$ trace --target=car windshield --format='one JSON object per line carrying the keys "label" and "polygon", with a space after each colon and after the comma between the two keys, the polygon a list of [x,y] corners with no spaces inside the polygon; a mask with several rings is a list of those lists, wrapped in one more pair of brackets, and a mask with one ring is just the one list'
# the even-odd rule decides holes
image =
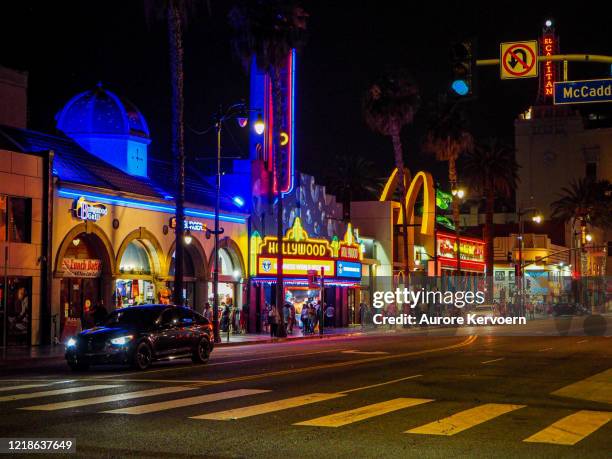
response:
{"label": "car windshield", "polygon": [[161,309],[159,308],[128,308],[124,309],[119,309],[112,312],[103,324],[108,327],[124,326],[142,328],[151,327],[155,322],[159,316]]}

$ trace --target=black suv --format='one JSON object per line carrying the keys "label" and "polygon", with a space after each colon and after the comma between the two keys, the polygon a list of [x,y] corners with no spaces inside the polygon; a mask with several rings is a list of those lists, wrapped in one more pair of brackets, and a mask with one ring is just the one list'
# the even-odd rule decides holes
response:
{"label": "black suv", "polygon": [[167,305],[146,305],[118,309],[110,313],[106,320],[100,325],[82,332],[67,340],[65,357],[69,366],[74,370],[85,370],[92,364],[116,363],[123,364],[130,364],[137,369],[143,370],[149,367],[153,360],[182,357],[191,357],[194,363],[206,363],[213,348],[213,339],[212,324],[201,315],[187,308]]}

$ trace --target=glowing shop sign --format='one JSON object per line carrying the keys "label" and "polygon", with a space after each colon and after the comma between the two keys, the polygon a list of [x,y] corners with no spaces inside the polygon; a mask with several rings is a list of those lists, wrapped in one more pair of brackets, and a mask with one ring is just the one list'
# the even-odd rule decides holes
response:
{"label": "glowing shop sign", "polygon": [[[544,68],[544,93],[546,97],[552,97],[554,89],[554,83],[555,79],[553,62],[549,60],[545,61]],[[544,35],[543,40],[543,53],[545,56],[549,56],[553,55],[554,51],[554,35]]]}
{"label": "glowing shop sign", "polygon": [[352,262],[348,261],[336,261],[337,269],[337,273],[338,277],[361,278],[361,263]]}
{"label": "glowing shop sign", "polygon": [[[302,275],[307,276],[309,270],[317,271],[317,275],[320,275],[321,267],[325,268],[325,276],[335,276],[335,264],[333,260],[318,260],[294,258],[285,258],[283,261],[283,275]],[[277,272],[277,259],[274,257],[259,257],[258,261],[257,272],[260,275],[275,275]]]}
{"label": "glowing shop sign", "polygon": [[74,204],[72,211],[74,216],[82,220],[99,221],[101,217],[107,215],[107,209],[105,205],[100,203],[86,201],[84,197],[80,197]]}
{"label": "glowing shop sign", "polygon": [[[463,260],[484,263],[484,242],[468,239],[460,238],[460,259]],[[437,239],[437,255],[441,258],[456,259],[457,253],[457,245],[455,236],[449,236],[439,233]]]}
{"label": "glowing shop sign", "polygon": [[[293,227],[288,231],[286,236],[282,242],[282,251],[283,255],[296,256],[316,257],[321,258],[333,256],[332,248],[328,240],[320,239],[311,239],[303,228],[299,217],[295,219]],[[279,246],[277,238],[272,236],[266,236],[258,251],[258,255],[274,255],[278,254]]]}
{"label": "glowing shop sign", "polygon": [[[407,190],[405,203],[407,216],[409,222],[414,214],[416,200],[420,190],[423,189],[423,215],[421,221],[421,234],[426,235],[433,235],[436,197],[433,184],[433,179],[430,173],[419,171],[411,180],[409,171],[406,167],[404,170],[404,182]],[[393,194],[397,188],[398,176],[398,169],[395,168],[384,187],[379,201],[387,201],[393,199]],[[398,223],[402,223],[402,214],[400,211]]]}
{"label": "glowing shop sign", "polygon": [[[184,221],[184,229],[187,229],[191,231],[205,231],[208,227],[203,223],[199,221],[186,219]],[[170,228],[176,228],[176,217],[172,217],[170,220]]]}
{"label": "glowing shop sign", "polygon": [[63,277],[90,278],[95,278],[100,277],[102,269],[102,261],[98,259],[86,259],[64,258],[63,257],[62,264]]}

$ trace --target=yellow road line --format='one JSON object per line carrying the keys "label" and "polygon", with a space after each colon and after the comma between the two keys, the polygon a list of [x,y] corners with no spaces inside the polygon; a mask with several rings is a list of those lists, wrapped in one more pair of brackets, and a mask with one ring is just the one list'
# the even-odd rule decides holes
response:
{"label": "yellow road line", "polygon": [[168,394],[190,390],[194,390],[194,387],[171,386],[134,392],[130,392],[118,394],[67,401],[20,408],[22,410],[51,411],[97,404],[120,401],[129,400],[137,398],[161,395]]}
{"label": "yellow road line", "polygon": [[489,403],[470,409],[462,411],[456,414],[410,430],[405,433],[440,435],[451,436],[504,414],[524,407],[526,405],[501,404]]}
{"label": "yellow road line", "polygon": [[339,392],[345,394],[353,392],[372,388],[390,384],[406,380],[413,379],[423,376],[419,374],[420,375],[414,375],[406,377],[396,379],[384,382],[366,386],[359,387]]}
{"label": "yellow road line", "polygon": [[336,393],[313,393],[305,395],[254,405],[196,416],[190,418],[195,419],[218,420],[234,420],[284,410],[310,404],[345,396],[344,394]]}
{"label": "yellow road line", "polygon": [[182,407],[213,402],[216,401],[251,395],[269,392],[269,390],[245,389],[239,389],[191,397],[167,401],[117,409],[105,411],[102,413],[124,414],[137,415],[167,410]]}
{"label": "yellow road line", "polygon": [[106,385],[96,385],[73,387],[69,388],[45,391],[23,394],[19,394],[0,397],[0,402],[9,401],[13,401],[27,399],[44,397],[56,395],[61,395],[89,391],[121,387],[121,385],[112,384],[112,385],[104,384]]}
{"label": "yellow road line", "polygon": [[600,373],[564,387],[553,392],[552,395],[599,402],[612,404],[612,368],[611,368]]}
{"label": "yellow road line", "polygon": [[612,419],[612,412],[607,412],[583,410],[565,417],[533,435],[522,441],[526,442],[559,444],[564,445],[574,445],[607,423]]}
{"label": "yellow road line", "polygon": [[358,408],[293,424],[295,425],[327,427],[338,427],[389,413],[394,411],[434,401],[431,399],[409,398],[397,398],[383,402],[374,404]]}

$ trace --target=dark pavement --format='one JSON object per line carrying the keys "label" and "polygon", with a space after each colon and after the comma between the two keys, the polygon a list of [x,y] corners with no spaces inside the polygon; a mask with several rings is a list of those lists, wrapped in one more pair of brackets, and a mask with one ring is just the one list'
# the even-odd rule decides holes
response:
{"label": "dark pavement", "polygon": [[2,368],[0,382],[0,437],[53,437],[76,438],[78,457],[340,457],[344,458],[377,457],[497,457],[612,458],[612,340],[609,326],[602,337],[580,333],[582,320],[559,331],[559,322],[548,320],[532,326],[530,337],[524,327],[490,327],[486,330],[450,329],[381,331],[362,336],[220,348],[215,350],[208,365],[196,366],[187,361],[159,362],[146,372],[104,367],[74,374],[58,359],[30,368]]}

